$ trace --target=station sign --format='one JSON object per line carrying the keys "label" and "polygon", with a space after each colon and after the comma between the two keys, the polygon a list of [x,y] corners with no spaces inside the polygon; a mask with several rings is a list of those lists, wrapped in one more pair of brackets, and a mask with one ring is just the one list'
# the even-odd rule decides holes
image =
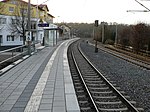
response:
{"label": "station sign", "polygon": [[41,23],[37,25],[40,27],[49,27],[49,24],[47,23]]}

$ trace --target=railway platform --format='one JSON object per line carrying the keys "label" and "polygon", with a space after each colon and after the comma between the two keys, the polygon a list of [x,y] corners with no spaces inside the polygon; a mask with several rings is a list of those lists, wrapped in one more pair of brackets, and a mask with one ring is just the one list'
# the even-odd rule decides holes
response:
{"label": "railway platform", "polygon": [[59,43],[59,45],[54,47],[46,47],[42,50],[34,54],[8,71],[3,74],[0,78],[0,112],[80,112],[80,111],[73,84],[69,68],[69,66],[67,58],[67,49],[70,43],[71,43],[77,39],[70,39]]}

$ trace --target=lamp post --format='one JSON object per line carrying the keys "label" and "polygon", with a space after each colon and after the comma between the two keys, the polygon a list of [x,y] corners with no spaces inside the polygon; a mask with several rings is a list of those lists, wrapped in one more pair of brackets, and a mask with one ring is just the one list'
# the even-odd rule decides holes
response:
{"label": "lamp post", "polygon": [[30,22],[31,18],[31,13],[30,8],[31,10],[31,5],[30,0],[28,0],[28,31],[31,31],[31,20]]}
{"label": "lamp post", "polygon": [[36,14],[36,19],[37,17],[36,24],[36,41],[38,41],[38,17],[39,19],[38,12],[38,0],[37,1]]}
{"label": "lamp post", "polygon": [[117,46],[117,40],[118,36],[117,38],[118,34],[118,27],[116,22],[115,25],[116,27],[115,31],[116,29],[115,41],[115,46]]}
{"label": "lamp post", "polygon": [[102,26],[102,42],[104,45],[104,27],[105,23],[103,22],[101,22]]}
{"label": "lamp post", "polygon": [[31,14],[30,16],[31,12],[30,14],[31,5],[30,0],[28,0],[28,35],[30,36],[27,37],[28,47],[28,54],[31,55],[31,37],[30,39],[31,35]]}

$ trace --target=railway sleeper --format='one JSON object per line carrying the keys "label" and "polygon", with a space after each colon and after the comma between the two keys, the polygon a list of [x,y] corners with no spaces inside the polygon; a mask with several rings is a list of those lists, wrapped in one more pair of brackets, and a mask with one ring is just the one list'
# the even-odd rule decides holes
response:
{"label": "railway sleeper", "polygon": [[122,94],[125,94],[125,92],[123,91],[118,91]]}
{"label": "railway sleeper", "polygon": [[78,101],[86,101],[87,99],[87,97],[83,96],[85,97],[77,97],[78,99]]}
{"label": "railway sleeper", "polygon": [[103,80],[99,77],[100,78],[93,78],[87,77],[89,78],[84,78],[85,80],[94,82],[95,81],[99,81]]}
{"label": "railway sleeper", "polygon": [[75,80],[79,80],[81,79],[77,76],[72,76],[72,79]]}
{"label": "railway sleeper", "polygon": [[129,112],[128,109],[129,108],[120,108],[108,109],[104,108],[100,108],[98,109],[104,112],[106,111],[107,112]]}
{"label": "railway sleeper", "polygon": [[[85,75],[82,77],[87,78],[99,78],[99,76],[95,75],[96,76],[92,75]],[[86,72],[85,74],[87,74]],[[84,74],[84,73],[83,72],[83,74]]]}
{"label": "railway sleeper", "polygon": [[118,90],[121,90],[121,88],[119,87],[114,87]]}
{"label": "railway sleeper", "polygon": [[80,95],[77,95],[78,98],[86,98],[86,95],[84,94]]}
{"label": "railway sleeper", "polygon": [[[90,72],[88,69],[87,67],[85,70],[82,71],[88,73],[85,75],[90,75],[88,76],[92,75],[90,76],[97,74],[96,72],[92,70]],[[90,69],[90,68],[89,67],[89,69]]]}
{"label": "railway sleeper", "polygon": [[77,93],[84,93],[86,91],[79,89],[81,90],[76,90]]}
{"label": "railway sleeper", "polygon": [[116,103],[118,102],[114,103],[113,102],[106,104],[108,103],[103,102],[99,103],[101,102],[97,103],[96,101],[96,104],[98,107],[99,108],[111,109],[122,108],[127,108],[127,106],[121,102],[122,103]]}
{"label": "railway sleeper", "polygon": [[131,104],[135,105],[137,103],[134,101],[129,101]]}
{"label": "railway sleeper", "polygon": [[80,103],[79,101],[80,108],[85,107],[91,107],[89,102],[82,102]]}
{"label": "railway sleeper", "polygon": [[89,88],[90,92],[91,90],[93,94],[94,90],[96,92],[108,92],[112,90],[108,89],[97,89]]}
{"label": "railway sleeper", "polygon": [[94,82],[85,80],[85,82],[87,82],[89,84],[104,84],[104,82],[102,81],[92,81]]}
{"label": "railway sleeper", "polygon": [[[82,70],[92,73],[94,73],[96,72],[92,69],[91,68],[88,64],[87,66],[87,63],[82,64],[85,66],[82,66]],[[82,59],[82,61],[83,61],[83,60]]]}
{"label": "railway sleeper", "polygon": [[[114,109],[115,108],[120,108],[127,107],[121,102],[123,101],[96,101],[96,104],[100,105],[101,107],[105,107],[106,109],[106,107],[110,109],[110,108]],[[131,102],[134,106],[136,103],[135,101],[130,101],[130,104]],[[140,108],[138,108],[142,111],[144,109]]]}
{"label": "railway sleeper", "polygon": [[71,69],[71,74],[74,75],[75,75],[77,70],[72,68]]}
{"label": "railway sleeper", "polygon": [[78,94],[79,96],[84,94],[86,93],[80,92],[75,91],[77,92],[77,96]]}
{"label": "railway sleeper", "polygon": [[77,90],[80,89],[84,89],[84,87],[80,85],[81,86],[77,85],[79,86],[75,86],[76,91]]}
{"label": "railway sleeper", "polygon": [[102,102],[113,102],[120,101],[120,99],[118,98],[95,98],[95,101]]}
{"label": "railway sleeper", "polygon": [[79,79],[79,76],[76,74],[73,75],[71,74],[74,79]]}
{"label": "railway sleeper", "polygon": [[81,112],[96,112],[92,109],[91,108],[91,107],[82,107],[80,108]]}
{"label": "railway sleeper", "polygon": [[109,102],[111,101],[105,102],[97,101],[95,102],[101,105],[118,105],[123,103],[121,101],[117,101]]}
{"label": "railway sleeper", "polygon": [[[87,83],[88,86],[93,86],[91,87],[100,86],[107,86],[108,88],[107,84],[103,83],[97,83],[95,84],[91,83]],[[112,84],[114,86],[118,86],[116,84]]]}
{"label": "railway sleeper", "polygon": [[82,100],[78,102],[81,104],[89,103],[88,102],[88,100]]}
{"label": "railway sleeper", "polygon": [[78,82],[73,84],[76,86],[81,86],[83,84],[80,82]]}
{"label": "railway sleeper", "polygon": [[[88,65],[86,64],[88,63],[82,64],[79,62],[81,64],[78,65],[79,69],[80,67],[82,72],[91,73],[95,73],[95,71]],[[83,65],[85,66],[82,66]]]}
{"label": "railway sleeper", "polygon": [[78,89],[83,89],[83,87],[81,86],[78,86],[74,88]]}
{"label": "railway sleeper", "polygon": [[104,83],[104,81],[97,80],[93,80],[85,79],[86,82],[99,83]]}
{"label": "railway sleeper", "polygon": [[82,90],[80,89],[75,91],[78,93],[83,93],[84,95],[85,91],[84,89]]}
{"label": "railway sleeper", "polygon": [[94,96],[95,99],[100,99],[98,98],[103,99],[114,99],[118,97],[116,96]]}
{"label": "railway sleeper", "polygon": [[109,91],[111,90],[107,91],[91,91],[92,94],[109,94],[113,93],[113,91]]}
{"label": "railway sleeper", "polygon": [[79,80],[75,80],[77,79],[73,80],[75,84],[76,83],[81,83],[81,81]]}
{"label": "railway sleeper", "polygon": [[95,96],[99,97],[100,95],[100,97],[107,96],[114,96],[116,94],[112,93],[105,93],[107,92],[101,94],[97,93],[92,93],[92,96],[95,97]]}
{"label": "railway sleeper", "polygon": [[85,92],[84,89],[85,88],[76,88],[77,93],[78,92],[83,92],[81,91]]}
{"label": "railway sleeper", "polygon": [[99,88],[108,87],[108,86],[104,84],[99,84],[101,85],[87,85],[89,89],[90,88]]}
{"label": "railway sleeper", "polygon": [[137,108],[137,110],[141,111],[139,112],[144,112],[144,109],[142,108]]}
{"label": "railway sleeper", "polygon": [[97,90],[95,91],[104,90],[109,90],[109,87],[103,87],[99,88],[88,88],[91,90]]}
{"label": "railway sleeper", "polygon": [[91,83],[85,83],[89,86],[95,87],[96,85],[96,87],[99,86],[106,86],[106,84],[104,83],[95,84]]}

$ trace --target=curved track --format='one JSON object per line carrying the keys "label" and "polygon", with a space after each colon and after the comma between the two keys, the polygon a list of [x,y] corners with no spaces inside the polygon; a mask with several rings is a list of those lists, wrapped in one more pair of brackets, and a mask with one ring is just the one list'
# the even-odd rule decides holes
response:
{"label": "curved track", "polygon": [[[70,46],[68,52],[68,56],[70,67],[71,72],[75,88],[79,104],[80,108],[82,112],[101,112],[99,111],[108,112],[113,112],[111,111],[120,112],[139,112],[140,108],[139,110],[134,106],[135,102],[127,100],[127,98],[123,96],[126,94],[123,92],[118,91],[118,88],[106,79],[92,64],[84,55],[81,51],[77,46],[78,46],[79,41]],[[124,95],[121,94],[123,93]]]}

